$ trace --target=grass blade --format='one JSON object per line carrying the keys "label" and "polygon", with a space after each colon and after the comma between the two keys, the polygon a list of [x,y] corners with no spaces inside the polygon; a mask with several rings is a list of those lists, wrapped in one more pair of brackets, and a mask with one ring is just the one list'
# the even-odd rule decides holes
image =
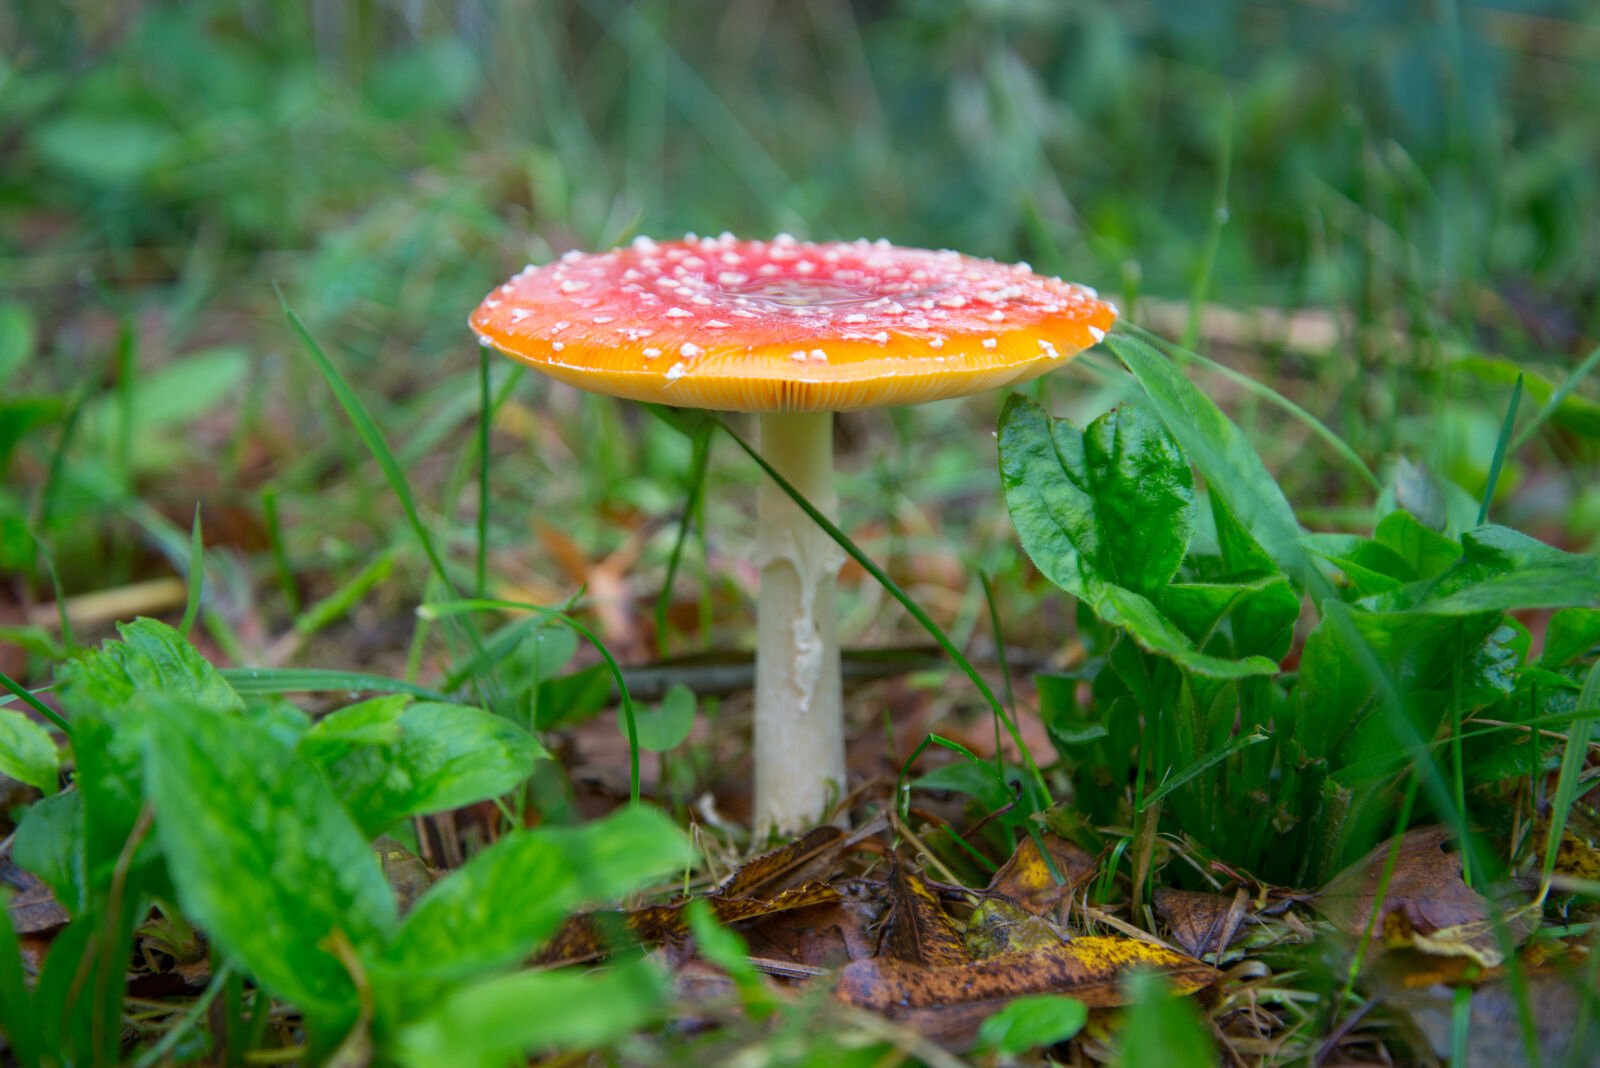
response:
{"label": "grass blade", "polygon": [[1510,442],[1523,389],[1524,376],[1519,374],[1514,385],[1501,430],[1496,444],[1488,474],[1487,482],[1476,523],[1480,526],[1486,523],[1502,466]]}
{"label": "grass blade", "polygon": [[474,595],[481,598],[487,594],[487,549],[491,499],[489,491],[490,457],[490,431],[494,401],[491,393],[489,349],[479,346],[479,391],[478,446],[479,450],[478,481],[479,494],[476,533],[476,567]]}
{"label": "grass blade", "polygon": [[422,520],[406,477],[382,433],[357,393],[315,340],[287,302],[280,299],[283,312],[385,477],[391,489],[399,500],[416,537],[439,579],[453,592],[455,588]]}
{"label": "grass blade", "polygon": [[1177,345],[1140,327],[1130,324],[1126,330],[1169,354],[1179,354],[1183,359],[1192,361],[1284,411],[1303,425],[1342,459],[1375,491],[1382,491],[1383,485],[1377,476],[1348,443],[1314,415],[1270,386],[1191,349]]}
{"label": "grass blade", "polygon": [[1234,739],[1219,747],[1165,780],[1162,785],[1151,793],[1139,804],[1137,811],[1143,813],[1171,793],[1218,763],[1232,755],[1258,743],[1272,740],[1270,735],[1257,732]]}
{"label": "grass blade", "polygon": [[402,680],[368,673],[321,669],[251,668],[222,668],[220,673],[233,689],[241,695],[266,695],[307,692],[404,693],[424,699],[448,703],[453,700],[444,693]]}
{"label": "grass blade", "polygon": [[1584,378],[1600,365],[1600,346],[1597,346],[1562,382],[1541,407],[1530,422],[1512,441],[1509,451],[1514,452],[1529,440],[1558,409]]}
{"label": "grass blade", "polygon": [[668,564],[661,591],[655,607],[658,655],[664,658],[668,655],[667,620],[674,584],[692,521],[702,497],[710,453],[710,425],[698,425],[691,431],[693,452],[689,477],[689,489]]}
{"label": "grass blade", "polygon": [[20,700],[60,729],[70,739],[72,735],[71,725],[55,711],[41,701],[30,691],[0,671],[0,685],[2,685]]}
{"label": "grass blade", "polygon": [[191,530],[187,574],[187,593],[185,610],[178,628],[179,632],[187,638],[199,613],[204,582],[204,552],[201,507],[197,501]]}
{"label": "grass blade", "polygon": [[640,799],[640,780],[639,749],[635,711],[623,672],[604,643],[587,627],[577,620],[555,609],[528,603],[496,599],[464,599],[419,605],[417,614],[424,619],[438,619],[478,610],[519,611],[531,612],[561,622],[575,630],[592,644],[608,665],[620,694],[626,724],[630,757],[630,801],[636,805]]}
{"label": "grass blade", "polygon": [[1224,227],[1228,219],[1228,192],[1232,159],[1234,111],[1230,98],[1222,109],[1222,121],[1218,149],[1218,166],[1212,213],[1204,247],[1191,291],[1188,316],[1183,336],[1183,347],[1193,350],[1199,339],[1202,309],[1211,285]]}
{"label": "grass blade", "polygon": [[303,637],[309,637],[341,618],[375,586],[389,577],[392,572],[396,556],[395,548],[390,547],[370,562],[326,597],[309,607],[293,621],[293,629]]}
{"label": "grass blade", "polygon": [[[1580,778],[1587,762],[1595,721],[1587,718],[1574,720],[1570,726],[1550,811],[1541,880],[1548,887],[1570,810],[1580,791]],[[1590,669],[1577,701],[1577,708],[1588,709],[1600,704],[1600,662]]]}
{"label": "grass blade", "polygon": [[298,613],[301,608],[300,597],[284,544],[277,502],[278,498],[277,487],[268,485],[261,492],[263,521],[277,579],[291,612]]}
{"label": "grass blade", "polygon": [[1179,353],[1184,360],[1191,360],[1212,373],[1217,374],[1246,392],[1289,414],[1336,454],[1376,492],[1381,492],[1384,486],[1373,471],[1349,444],[1321,420],[1268,385],[1213,359],[1169,341],[1139,326],[1129,325],[1128,331],[1167,353]]}

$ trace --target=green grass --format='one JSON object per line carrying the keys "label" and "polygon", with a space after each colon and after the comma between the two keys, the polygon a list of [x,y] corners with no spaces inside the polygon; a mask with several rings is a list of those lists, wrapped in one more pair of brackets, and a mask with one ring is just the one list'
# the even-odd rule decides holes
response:
{"label": "green grass", "polygon": [[[159,613],[189,635],[271,733],[375,691],[479,705],[546,742],[590,740],[635,669],[666,651],[748,649],[754,462],[721,433],[690,434],[633,406],[574,394],[482,356],[464,322],[483,293],[522,264],[648,232],[877,238],[1013,259],[1098,286],[1138,329],[1024,391],[1080,428],[1129,400],[1155,414],[1203,478],[1182,572],[1137,590],[1180,634],[1115,625],[1049,583],[1017,535],[996,470],[1002,396],[840,416],[841,538],[865,571],[842,589],[843,638],[855,648],[938,640],[954,666],[861,691],[875,739],[891,703],[929,726],[880,770],[921,790],[911,751],[949,758],[933,782],[969,788],[968,823],[1018,802],[942,858],[953,867],[994,865],[1047,796],[1072,799],[1048,816],[1106,858],[1092,885],[1101,903],[1145,900],[1154,885],[1210,886],[1210,860],[1280,883],[1318,883],[1392,831],[1396,807],[1461,829],[1473,887],[1516,873],[1548,879],[1563,827],[1591,835],[1595,815],[1583,793],[1596,674],[1589,656],[1539,661],[1548,633],[1587,634],[1583,609],[1552,623],[1549,561],[1506,563],[1501,578],[1528,584],[1453,632],[1437,606],[1397,605],[1376,621],[1346,603],[1410,579],[1376,525],[1398,506],[1449,537],[1441,573],[1485,516],[1575,554],[1600,548],[1600,169],[1600,9],[1579,0],[1534,5],[970,3],[707,5],[660,0],[418,6],[267,0],[136,6],[23,4],[0,15],[0,680],[8,731],[27,707],[65,727],[50,687],[65,663],[114,633],[94,599],[160,576],[186,576],[188,600]],[[738,811],[742,688],[690,664],[703,730],[661,762],[660,793],[682,820],[704,792]],[[1323,993],[1284,1058],[1312,1050],[1361,1005],[1367,978],[1350,962],[1273,950],[1260,956],[1291,991]],[[1279,652],[1244,641],[1246,603],[1285,583],[1323,608],[1320,638],[1302,620],[1287,673],[1221,681],[1216,662]],[[607,771],[635,795],[655,762],[630,745],[615,767],[556,769],[498,797],[502,816],[574,822]],[[574,619],[599,653],[560,629],[487,611],[416,612],[470,595],[476,604],[535,602]],[[1192,634],[1166,582],[1237,586],[1226,612]],[[993,794],[1000,731],[1018,742],[1047,733],[1066,759],[1018,750],[1030,788]],[[199,1009],[147,1039],[142,1064],[194,1056],[207,1028]],[[433,987],[432,1017],[385,1050],[419,1049],[458,1023],[434,1010],[472,1002],[477,986]],[[1213,492],[1259,543],[1251,574],[1231,563]],[[693,1063],[693,1045],[637,1047],[609,1032],[599,1043],[644,1061]],[[608,980],[647,1030],[658,996],[621,969]],[[131,936],[120,903],[89,896],[111,945]],[[1473,1045],[1468,1009],[1456,1000],[1440,1056]],[[1314,714],[1323,707],[1389,730],[1342,738]],[[722,1042],[796,1042],[786,1017],[766,1032],[728,1029]],[[251,996],[213,985],[242,1035]],[[1362,685],[1317,675],[1316,656],[1336,657]],[[109,1003],[71,1009],[101,1029],[116,1015]],[[1549,907],[1582,910],[1591,898],[1556,887]],[[1232,694],[1238,723],[1210,716],[1216,694]],[[958,771],[979,737],[988,771]],[[1506,741],[1541,728],[1563,737],[1518,747]],[[119,887],[152,885],[130,859]]]}

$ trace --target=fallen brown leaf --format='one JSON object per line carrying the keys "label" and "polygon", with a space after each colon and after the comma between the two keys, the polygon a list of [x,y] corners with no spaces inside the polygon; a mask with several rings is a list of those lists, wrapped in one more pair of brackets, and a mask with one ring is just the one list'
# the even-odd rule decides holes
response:
{"label": "fallen brown leaf", "polygon": [[1018,845],[1013,854],[992,878],[988,887],[989,893],[1004,895],[1035,914],[1042,915],[1053,910],[1059,900],[1091,877],[1097,865],[1094,857],[1076,844],[1051,832],[1042,832],[1037,836],[1044,844],[1065,882],[1058,885],[1033,835],[1027,836]]}
{"label": "fallen brown leaf", "polygon": [[[570,917],[534,960],[539,966],[580,962],[604,956],[616,949],[620,940],[653,943],[684,935],[689,929],[682,913],[692,897],[662,905],[651,906],[629,911],[604,911],[585,913]],[[719,893],[701,895],[721,923],[733,924],[784,911],[839,901],[839,892],[827,884],[816,882],[784,891],[771,899],[727,897]]]}
{"label": "fallen brown leaf", "polygon": [[884,935],[883,952],[886,957],[930,967],[958,966],[973,960],[960,933],[945,912],[935,893],[921,874],[911,870],[897,855],[891,868],[889,883],[892,910]]}
{"label": "fallen brown leaf", "polygon": [[811,967],[827,969],[841,968],[853,961],[870,958],[875,950],[875,940],[869,932],[877,926],[884,912],[883,903],[873,900],[853,900],[848,897],[837,902],[772,913],[741,924],[737,930],[746,940],[751,956],[789,961]]}
{"label": "fallen brown leaf", "polygon": [[1178,993],[1189,994],[1213,982],[1218,973],[1200,961],[1137,939],[1091,935],[1049,948],[1009,953],[955,967],[932,967],[885,958],[858,961],[845,968],[833,993],[836,999],[878,1012],[909,1025],[936,1040],[950,1042],[1017,997],[1048,993],[1070,995],[1095,1008],[1125,1004],[1124,980],[1136,967],[1160,972]]}
{"label": "fallen brown leaf", "polygon": [[14,887],[16,891],[5,904],[11,923],[18,935],[50,935],[67,924],[70,918],[65,909],[58,903],[49,887],[31,873],[14,865],[8,858],[0,859],[0,884]]}
{"label": "fallen brown leaf", "polygon": [[814,829],[782,847],[756,857],[742,865],[718,886],[717,893],[727,898],[770,898],[784,891],[824,877],[836,863],[845,843],[845,833],[837,827],[823,826]]}
{"label": "fallen brown leaf", "polygon": [[1163,887],[1155,890],[1152,903],[1156,915],[1169,926],[1172,940],[1186,951],[1198,957],[1213,951],[1220,952],[1236,941],[1242,930],[1249,898],[1243,887],[1230,896],[1206,892],[1181,890]]}
{"label": "fallen brown leaf", "polygon": [[[1444,850],[1452,835],[1443,827],[1413,829],[1401,838],[1394,868],[1379,906],[1377,892],[1393,846],[1392,840],[1379,846],[1339,874],[1311,901],[1314,907],[1348,935],[1361,936],[1377,908],[1382,908],[1377,931],[1392,946],[1411,945],[1427,953],[1470,956],[1486,968],[1501,964],[1505,956],[1492,928],[1494,916],[1488,899],[1464,882],[1460,856]],[[1519,943],[1530,932],[1532,916],[1505,916],[1513,931],[1513,940]]]}
{"label": "fallen brown leaf", "polygon": [[[761,855],[740,866],[712,892],[698,896],[707,902],[721,923],[738,924],[779,913],[839,902],[839,891],[812,876],[829,872],[850,842],[838,828],[827,826],[815,829],[784,846]],[[536,959],[539,964],[569,963],[597,958],[613,951],[619,938],[652,943],[686,934],[687,926],[682,914],[691,898],[624,912],[606,911],[581,914],[568,919]]]}

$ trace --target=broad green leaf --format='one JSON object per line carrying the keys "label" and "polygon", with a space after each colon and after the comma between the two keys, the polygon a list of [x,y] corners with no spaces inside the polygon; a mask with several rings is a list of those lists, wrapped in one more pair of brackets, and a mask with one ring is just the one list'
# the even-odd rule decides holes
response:
{"label": "broad green leaf", "polygon": [[243,720],[221,718],[199,707],[174,702],[152,706],[145,775],[157,818],[156,826],[184,914],[198,923],[227,956],[243,965],[269,992],[292,1002],[328,1034],[347,1028],[359,1009],[355,985],[345,965],[330,950],[330,939],[337,931],[359,952],[375,953],[388,943],[397,925],[394,897],[367,842],[317,770],[263,728]]}
{"label": "broad green leaf", "polygon": [[1095,705],[1086,710],[1077,699],[1077,690],[1082,680],[1081,671],[1068,674],[1042,672],[1034,676],[1040,704],[1040,715],[1054,745],[1065,756],[1074,746],[1081,746],[1107,736],[1107,728],[1099,719]]}
{"label": "broad green leaf", "polygon": [[312,718],[305,712],[281,697],[272,696],[249,703],[244,714],[245,718],[261,727],[284,744],[293,748],[312,726]]}
{"label": "broad green leaf", "polygon": [[1215,633],[1224,619],[1263,594],[1287,594],[1298,613],[1298,602],[1285,576],[1279,571],[1239,576],[1229,576],[1215,581],[1174,583],[1163,593],[1161,606],[1166,615],[1188,636],[1197,642]]}
{"label": "broad green leaf", "polygon": [[[1264,591],[1248,595],[1229,612],[1234,656],[1259,655],[1278,662],[1286,655],[1292,643],[1295,625],[1301,613],[1301,597],[1290,585],[1270,584]],[[1216,531],[1225,577],[1238,583],[1246,576],[1283,572],[1235,517],[1224,499],[1208,492],[1207,496]]]}
{"label": "broad green leaf", "polygon": [[1132,1002],[1124,1013],[1119,1035],[1120,1042],[1113,1068],[1146,1068],[1157,1065],[1167,1068],[1215,1068],[1218,1058],[1210,1035],[1190,1003],[1173,995],[1165,981],[1153,973],[1139,972],[1127,983]]}
{"label": "broad green leaf", "polygon": [[144,802],[143,747],[148,728],[148,704],[176,701],[206,708],[214,714],[233,716],[242,711],[242,701],[207,661],[174,629],[152,619],[119,625],[122,641],[109,641],[80,660],[63,665],[57,672],[59,694],[74,723],[73,748],[78,784],[87,810],[85,851],[89,882],[98,883],[116,860]]}
{"label": "broad green leaf", "polygon": [[1544,647],[1540,663],[1547,667],[1559,667],[1586,653],[1600,642],[1600,609],[1588,608],[1567,608],[1555,612],[1550,619],[1544,636]]}
{"label": "broad green leaf", "polygon": [[86,887],[84,841],[84,797],[79,791],[69,789],[42,800],[29,807],[18,825],[12,845],[12,858],[17,865],[30,872],[49,886],[58,902],[73,916],[79,915],[86,904]]}
{"label": "broad green leaf", "polygon": [[1000,1011],[983,1021],[979,1030],[979,1045],[1004,1057],[1014,1057],[1036,1048],[1050,1046],[1073,1037],[1083,1028],[1088,1018],[1088,1007],[1081,1001],[1065,995],[1038,995],[1016,999]]}
{"label": "broad green leaf", "polygon": [[60,763],[58,750],[48,730],[16,708],[0,707],[0,773],[38,788],[47,796],[57,791]]}
{"label": "broad green leaf", "polygon": [[[1452,671],[1461,670],[1462,699],[1470,706],[1509,691],[1516,658],[1514,645],[1519,639],[1513,628],[1501,626],[1498,612],[1456,617],[1425,612],[1374,612],[1330,602],[1324,604],[1324,619],[1312,630],[1302,651],[1292,730],[1310,758],[1326,758],[1342,752],[1344,760],[1359,761],[1384,753],[1403,755],[1404,733],[1386,721],[1392,712],[1372,701],[1377,688],[1356,650],[1347,643],[1351,634],[1363,642],[1407,703],[1416,735],[1429,739],[1448,711]],[[1343,622],[1331,617],[1343,612]]]}
{"label": "broad green leaf", "polygon": [[1139,595],[1114,586],[1107,586],[1101,592],[1101,607],[1097,609],[1106,622],[1123,627],[1143,648],[1172,660],[1190,672],[1210,678],[1223,679],[1277,674],[1277,662],[1262,656],[1250,656],[1238,659],[1211,656],[1195,649],[1192,641],[1152,603]]}
{"label": "broad green leaf", "polygon": [[[911,785],[918,789],[958,792],[976,798],[985,811],[992,812],[1003,809],[1015,799],[1003,780],[996,779],[995,767],[968,759],[962,759],[940,766],[912,781]],[[1007,781],[1020,777],[1015,768],[1007,767],[1003,773]]]}
{"label": "broad green leaf", "polygon": [[1434,578],[1450,567],[1461,555],[1461,544],[1424,525],[1407,511],[1399,510],[1384,516],[1375,527],[1373,540],[1391,550],[1410,565],[1413,579],[1426,580]]}
{"label": "broad green leaf", "polygon": [[1566,553],[1509,528],[1487,525],[1462,534],[1462,557],[1429,585],[1409,607],[1433,613],[1455,615],[1529,608],[1590,606],[1600,602],[1600,556]]}
{"label": "broad green leaf", "polygon": [[[157,472],[170,469],[190,455],[191,446],[177,433],[182,427],[223,406],[233,403],[243,391],[252,360],[247,350],[238,347],[220,347],[183,356],[136,375],[129,385],[136,432],[131,442],[132,455],[123,459],[139,471]],[[114,447],[120,420],[118,407],[121,397],[107,392],[83,407],[81,434],[90,447],[103,450]]]}
{"label": "broad green leaf", "polygon": [[[1190,468],[1172,437],[1138,406],[1123,407],[1100,416],[1083,432],[1066,420],[1053,420],[1037,404],[1014,394],[1003,409],[999,431],[1002,480],[1014,523],[1031,558],[1048,579],[1093,603],[1095,586],[1109,582],[1148,598],[1157,597],[1181,564],[1197,520]],[[1137,551],[1131,551],[1127,539],[1137,531]]]}
{"label": "broad green leaf", "polygon": [[[1067,420],[1052,420],[1037,404],[1013,394],[1002,412],[999,433],[1000,468],[1007,505],[1025,551],[1045,576],[1092,607],[1104,622],[1125,628],[1146,649],[1170,658],[1197,673],[1222,678],[1274,673],[1277,665],[1264,659],[1236,661],[1205,655],[1140,589],[1159,595],[1177,569],[1194,529],[1195,509],[1190,472],[1173,440],[1135,407],[1106,414],[1082,433]],[[1127,551],[1129,530],[1140,531],[1137,551]]]}
{"label": "broad green leaf", "polygon": [[750,959],[749,946],[740,935],[719,922],[704,897],[691,900],[684,911],[698,954],[705,960],[726,972],[735,984],[747,1012],[755,1019],[765,1019],[776,1007],[773,997]]}
{"label": "broad green leaf", "polygon": [[114,716],[133,699],[167,698],[220,710],[243,711],[242,700],[221,676],[177,630],[155,620],[143,618],[117,626],[122,640],[108,642],[78,661],[64,666],[57,676],[63,702],[71,711],[96,710]]}
{"label": "broad green leaf", "polygon": [[1168,360],[1140,340],[1113,333],[1106,342],[1141,384],[1156,414],[1204,477],[1212,495],[1223,500],[1247,531],[1281,568],[1300,581],[1309,571],[1310,565],[1298,541],[1302,532],[1290,505],[1252,446],[1233,422]]}
{"label": "broad green leaf", "polygon": [[580,903],[613,901],[679,871],[695,861],[695,853],[687,838],[668,817],[642,806],[621,810],[605,819],[574,828],[545,828],[512,832],[431,889],[412,911],[383,962],[404,983],[423,976],[435,978],[458,977],[518,962],[552,934],[562,919]]}
{"label": "broad green leaf", "polygon": [[666,1006],[670,987],[662,973],[648,961],[635,961],[592,973],[573,970],[521,973],[457,989],[399,1033],[396,1058],[409,1068],[431,1068],[446,1064],[459,1068],[503,1068],[538,1052],[590,1049],[604,1046],[650,1023]]}
{"label": "broad green leaf", "polygon": [[371,105],[377,113],[388,119],[410,121],[429,114],[449,114],[468,104],[482,81],[482,60],[478,52],[455,36],[445,35],[428,39],[425,43],[408,49],[385,53],[368,80],[366,90]]}
{"label": "broad green leaf", "polygon": [[1235,517],[1224,498],[1211,493],[1208,488],[1204,503],[1210,513],[1224,572],[1231,573],[1272,572],[1280,570],[1271,555],[1267,553]]}
{"label": "broad green leaf", "polygon": [[14,449],[31,431],[56,419],[62,411],[62,405],[57,399],[45,397],[0,397],[0,473],[4,473]]}
{"label": "broad green leaf", "polygon": [[432,979],[462,978],[487,969],[514,963],[542,943],[580,900],[576,874],[561,847],[546,833],[526,829],[511,832],[430,889],[407,917],[397,939],[386,954],[383,965],[402,984],[415,984],[425,977]]}
{"label": "broad green leaf", "polygon": [[[666,752],[677,747],[687,738],[693,725],[696,707],[695,693],[682,683],[671,686],[656,707],[637,707],[635,717],[639,748],[647,751]],[[620,707],[617,714],[621,731],[626,729]]]}
{"label": "broad green leaf", "polygon": [[311,727],[297,744],[302,755],[310,757],[316,762],[335,760],[358,748],[397,744],[402,738],[400,719],[411,700],[404,694],[379,697],[346,706],[327,715]]}
{"label": "broad green leaf", "polygon": [[480,709],[434,702],[408,704],[404,695],[373,699],[335,712],[311,728],[299,742],[299,752],[321,769],[351,815],[370,838],[407,816],[451,809],[500,795],[518,786],[531,774],[534,762],[548,754],[531,735],[507,720]]}
{"label": "broad green leaf", "polygon": [[1397,578],[1359,562],[1355,557],[1338,555],[1329,542],[1338,544],[1356,536],[1336,535],[1325,535],[1304,539],[1308,551],[1339,569],[1348,581],[1351,598],[1358,599],[1375,596],[1399,588],[1405,580]]}

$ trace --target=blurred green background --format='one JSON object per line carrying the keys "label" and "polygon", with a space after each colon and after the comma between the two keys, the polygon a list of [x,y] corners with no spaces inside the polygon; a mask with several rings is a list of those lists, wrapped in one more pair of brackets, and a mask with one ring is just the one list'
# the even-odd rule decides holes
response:
{"label": "blurred green background", "polygon": [[[68,593],[135,579],[178,557],[195,500],[206,503],[209,539],[244,554],[233,597],[270,573],[269,542],[296,573],[349,574],[399,516],[282,318],[280,292],[357,384],[457,550],[471,546],[470,469],[457,445],[470,438],[479,359],[464,318],[488,288],[524,263],[645,233],[790,231],[812,239],[876,237],[1034,263],[1116,295],[1128,316],[1265,380],[1325,420],[1380,472],[1404,458],[1480,492],[1515,373],[1529,372],[1529,406],[1542,401],[1600,335],[1600,4],[1592,2],[1065,2],[990,0],[664,2],[43,2],[0,6],[0,564],[15,602],[43,598],[51,560]],[[678,502],[689,446],[635,412],[522,384],[498,429],[496,483],[514,503],[493,537],[505,560],[519,558],[530,515],[572,505],[571,532],[587,552],[610,552],[632,529],[619,507],[669,517]],[[859,498],[994,496],[990,429],[997,400],[843,423]],[[1565,545],[1590,545],[1600,525],[1594,461],[1600,411],[1579,389],[1502,480],[1500,517]],[[1364,522],[1371,491],[1281,413],[1208,378],[1262,447],[1304,517],[1332,525]],[[1094,358],[1036,387],[1076,416],[1106,407],[1126,388]],[[555,475],[565,453],[583,457],[584,476]],[[899,450],[932,434],[941,445],[912,459]]]}

